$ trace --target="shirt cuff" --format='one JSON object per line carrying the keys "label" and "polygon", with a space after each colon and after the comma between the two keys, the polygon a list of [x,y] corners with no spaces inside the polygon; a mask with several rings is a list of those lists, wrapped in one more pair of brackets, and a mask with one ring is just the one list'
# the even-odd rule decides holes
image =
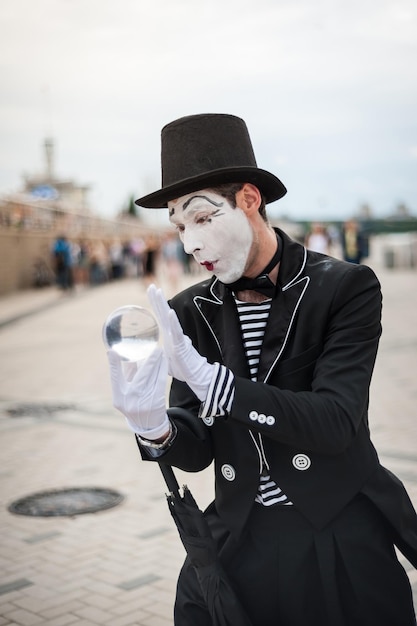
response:
{"label": "shirt cuff", "polygon": [[235,392],[235,381],[233,373],[226,367],[218,363],[214,363],[214,367],[213,374],[205,401],[200,405],[199,418],[214,417],[225,417],[230,414]]}

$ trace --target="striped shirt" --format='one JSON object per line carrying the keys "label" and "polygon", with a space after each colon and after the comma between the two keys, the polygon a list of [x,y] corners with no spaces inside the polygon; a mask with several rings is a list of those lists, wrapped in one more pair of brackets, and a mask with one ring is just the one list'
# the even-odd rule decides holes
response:
{"label": "striped shirt", "polygon": [[258,488],[258,492],[255,498],[255,502],[262,504],[264,506],[271,506],[276,504],[287,505],[291,505],[292,503],[288,498],[271,478],[268,470],[264,470],[260,477],[260,483]]}
{"label": "striped shirt", "polygon": [[[260,303],[253,303],[243,302],[235,298],[242,334],[243,345],[250,371],[251,380],[256,381],[262,345],[266,326],[268,319],[271,306],[271,300],[264,301]],[[269,467],[263,447],[261,435],[258,432],[258,443],[253,433],[251,433],[252,437],[261,457],[263,468],[260,478],[260,482],[255,501],[265,506],[271,506],[276,504],[287,505],[293,504],[282,491],[271,477],[269,471]]]}
{"label": "striped shirt", "polygon": [[235,299],[241,327],[244,351],[246,355],[249,367],[251,380],[256,382],[262,344],[271,306],[271,299],[257,304],[239,301]]}

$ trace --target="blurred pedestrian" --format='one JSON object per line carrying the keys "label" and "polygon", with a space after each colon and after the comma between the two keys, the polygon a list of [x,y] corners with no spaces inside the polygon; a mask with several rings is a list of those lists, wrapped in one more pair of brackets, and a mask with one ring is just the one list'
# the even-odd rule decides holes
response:
{"label": "blurred pedestrian", "polygon": [[85,241],[81,240],[73,244],[72,249],[73,261],[74,281],[76,285],[81,285],[86,286],[89,282],[88,270],[89,260],[89,246]]}
{"label": "blurred pedestrian", "polygon": [[341,240],[344,260],[351,263],[358,264],[368,255],[368,247],[367,240],[362,233],[360,229],[357,221],[352,219],[345,222],[342,229],[341,236]]}
{"label": "blurred pedestrian", "polygon": [[111,277],[113,280],[117,280],[123,277],[124,273],[124,264],[125,260],[124,251],[123,245],[119,239],[114,239],[111,243],[108,250],[111,272]]}
{"label": "blurred pedestrian", "polygon": [[307,248],[313,251],[318,252],[325,254],[329,254],[330,240],[326,229],[323,224],[318,223],[314,223],[311,228],[305,239],[305,244]]}
{"label": "blurred pedestrian", "polygon": [[156,236],[152,234],[148,236],[145,243],[144,264],[144,276],[148,284],[153,280],[155,280],[156,274],[156,267],[158,255],[159,250],[160,246],[159,242]]}
{"label": "blurred pedestrian", "polygon": [[130,253],[132,261],[133,269],[133,275],[136,277],[142,277],[144,274],[144,256],[146,247],[145,242],[142,237],[134,237],[129,243]]}
{"label": "blurred pedestrian", "polygon": [[109,277],[109,267],[110,263],[107,249],[103,241],[99,240],[96,240],[90,243],[89,270],[90,285],[95,286],[105,283]]}
{"label": "blurred pedestrian", "polygon": [[168,281],[170,295],[173,295],[177,292],[180,279],[183,273],[182,252],[183,247],[175,231],[167,234],[163,239],[161,246],[161,256],[164,267],[164,277]]}
{"label": "blurred pedestrian", "polygon": [[72,258],[71,246],[65,235],[59,235],[54,242],[52,252],[54,261],[54,265],[57,284],[64,291],[72,289],[73,287]]}

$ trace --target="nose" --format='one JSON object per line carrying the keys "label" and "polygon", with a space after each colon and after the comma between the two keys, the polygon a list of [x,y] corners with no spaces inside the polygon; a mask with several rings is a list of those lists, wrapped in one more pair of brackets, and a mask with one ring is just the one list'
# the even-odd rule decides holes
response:
{"label": "nose", "polygon": [[191,229],[185,229],[182,234],[182,239],[184,250],[187,254],[193,254],[202,248],[202,243],[198,237],[197,238]]}

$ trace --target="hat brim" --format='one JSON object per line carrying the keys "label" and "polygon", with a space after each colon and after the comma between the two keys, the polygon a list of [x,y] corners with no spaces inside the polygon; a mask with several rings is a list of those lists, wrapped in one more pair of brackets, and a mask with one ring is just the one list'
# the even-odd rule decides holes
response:
{"label": "hat brim", "polygon": [[138,199],[134,202],[139,206],[146,208],[166,208],[168,202],[198,190],[223,184],[240,182],[243,183],[247,182],[252,184],[259,188],[264,197],[267,204],[275,201],[286,195],[287,189],[283,184],[276,176],[265,170],[260,169],[256,167],[234,167],[215,170],[179,181]]}

